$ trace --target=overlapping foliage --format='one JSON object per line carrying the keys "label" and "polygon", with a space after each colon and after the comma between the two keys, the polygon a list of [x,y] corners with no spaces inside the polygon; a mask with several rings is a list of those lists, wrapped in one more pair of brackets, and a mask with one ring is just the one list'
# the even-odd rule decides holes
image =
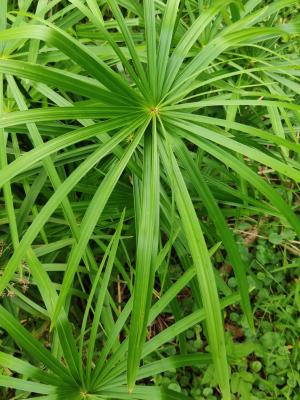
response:
{"label": "overlapping foliage", "polygon": [[[300,180],[298,131],[299,121],[299,59],[296,48],[300,24],[293,12],[299,1],[290,0],[208,1],[97,0],[37,1],[1,2],[0,19],[1,56],[0,61],[0,144],[1,160],[0,181],[4,206],[1,210],[1,272],[0,289],[3,294],[0,318],[0,326],[6,333],[0,358],[1,364],[15,372],[14,376],[1,375],[0,386],[19,390],[23,399],[36,393],[46,399],[183,399],[188,397],[174,391],[146,384],[154,375],[175,367],[213,364],[222,397],[230,400],[230,363],[227,358],[223,324],[223,308],[240,303],[251,331],[255,334],[247,277],[251,271],[242,258],[227,219],[244,215],[272,215],[300,235],[300,222],[291,200],[258,173],[262,166],[296,183]],[[195,354],[188,354],[183,333],[200,321],[204,325],[208,348]],[[212,257],[216,250],[226,254],[239,285],[234,293],[222,278]],[[185,316],[177,296],[187,286],[195,302],[195,312]],[[147,329],[164,313],[172,313],[175,321],[154,336]],[[165,357],[163,344],[178,339],[177,355]],[[176,282],[170,279],[170,271],[179,264],[183,272]],[[40,331],[30,332],[32,319],[43,321]],[[155,351],[158,360],[147,364],[147,356]],[[48,349],[37,339],[47,334]]]}

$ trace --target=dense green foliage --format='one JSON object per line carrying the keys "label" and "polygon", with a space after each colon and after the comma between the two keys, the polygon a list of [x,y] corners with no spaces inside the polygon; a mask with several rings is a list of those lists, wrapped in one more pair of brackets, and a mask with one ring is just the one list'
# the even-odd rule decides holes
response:
{"label": "dense green foliage", "polygon": [[[299,1],[287,0],[264,1],[258,0],[105,0],[38,0],[3,1],[0,10],[0,179],[1,193],[0,224],[1,244],[0,313],[1,341],[0,364],[4,368],[0,380],[3,398],[33,399],[181,399],[219,396],[227,400],[238,394],[243,399],[258,398],[260,392],[272,396],[293,396],[293,389],[300,383],[298,375],[292,373],[282,382],[276,381],[276,358],[271,382],[259,373],[263,365],[272,367],[272,357],[267,354],[279,348],[285,357],[295,347],[299,326],[295,325],[283,341],[275,321],[288,325],[295,319],[277,316],[280,303],[290,307],[288,313],[295,316],[299,310],[299,287],[296,276],[300,231],[298,189],[300,178],[298,137],[300,128]],[[172,370],[185,371],[189,368],[201,378],[193,389],[187,382],[164,385],[164,375]],[[259,322],[259,313],[273,314],[269,324]],[[274,281],[278,284],[275,297],[271,296]],[[293,351],[293,365],[297,364],[298,351]],[[281,393],[276,385],[287,387]]]}

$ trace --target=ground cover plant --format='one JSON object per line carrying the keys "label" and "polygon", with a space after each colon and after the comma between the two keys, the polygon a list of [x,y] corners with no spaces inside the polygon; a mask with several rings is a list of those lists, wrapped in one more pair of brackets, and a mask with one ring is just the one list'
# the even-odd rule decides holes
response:
{"label": "ground cover plant", "polygon": [[0,364],[1,399],[212,399],[299,398],[299,285],[298,281],[300,225],[299,218],[299,128],[300,124],[299,1],[154,0],[40,0],[3,1],[0,10],[0,175],[1,197],[0,220],[1,247]]}

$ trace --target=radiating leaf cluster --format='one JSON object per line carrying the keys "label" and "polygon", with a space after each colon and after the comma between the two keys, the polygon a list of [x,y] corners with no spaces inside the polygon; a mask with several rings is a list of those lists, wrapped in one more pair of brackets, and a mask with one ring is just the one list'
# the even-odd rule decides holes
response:
{"label": "radiating leaf cluster", "polygon": [[[0,173],[1,293],[0,327],[6,333],[1,343],[0,364],[14,373],[0,375],[0,386],[21,394],[19,398],[50,399],[184,399],[189,397],[169,389],[147,385],[150,378],[171,368],[214,365],[216,377],[223,399],[230,399],[230,364],[227,358],[224,334],[224,308],[239,302],[251,331],[255,335],[247,277],[252,272],[242,257],[229,222],[231,217],[269,215],[292,227],[300,239],[299,216],[282,188],[259,172],[265,168],[297,187],[299,180],[300,71],[298,53],[300,22],[290,11],[297,6],[297,0],[254,1],[250,0],[143,0],[37,0],[9,1],[3,0],[0,9]],[[198,323],[203,324],[208,347],[194,354],[188,354],[184,332]],[[237,292],[233,292],[220,273],[214,254],[217,250],[231,266],[238,284]],[[187,315],[177,296],[188,287],[194,302],[194,311]],[[161,314],[171,314],[173,321],[165,329],[151,333]],[[176,340],[177,355],[165,356],[165,344]],[[34,320],[39,322],[41,332],[30,332]],[[179,266],[181,273],[175,281],[172,271]],[[46,348],[41,339],[47,337]]]}

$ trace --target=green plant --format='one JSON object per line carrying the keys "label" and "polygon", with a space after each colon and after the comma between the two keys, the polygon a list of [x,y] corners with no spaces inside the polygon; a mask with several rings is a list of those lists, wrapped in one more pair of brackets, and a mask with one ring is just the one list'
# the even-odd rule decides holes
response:
{"label": "green plant", "polygon": [[[226,219],[243,215],[273,215],[300,236],[300,223],[284,184],[270,184],[260,170],[266,167],[296,188],[300,177],[298,159],[300,150],[297,133],[300,107],[296,99],[299,89],[299,60],[288,41],[299,37],[299,20],[290,13],[297,1],[279,0],[266,5],[261,1],[165,1],[106,0],[34,1],[17,2],[4,2],[0,9],[1,73],[0,107],[2,112],[0,121],[1,183],[6,211],[1,211],[3,232],[2,253],[3,267],[0,289],[5,295],[1,308],[0,325],[8,334],[4,341],[6,351],[1,354],[1,363],[24,377],[0,376],[0,385],[23,391],[25,397],[35,392],[49,399],[73,398],[104,399],[185,399],[185,395],[175,390],[146,385],[147,379],[172,367],[214,364],[216,379],[224,399],[230,399],[230,375],[223,324],[223,308],[240,301],[250,332],[254,331],[247,276],[250,272]],[[49,351],[17,321],[25,312],[50,324]],[[188,353],[184,332],[200,322],[204,324],[209,348],[199,353]],[[236,293],[223,279],[216,267],[219,252],[226,255],[234,270]],[[146,328],[162,313],[172,311],[174,323],[154,336]],[[176,296],[189,285],[196,308],[185,316]],[[159,349],[173,338],[178,338],[179,352],[166,358]],[[12,338],[28,356],[28,362],[13,356],[15,350]],[[161,359],[139,367],[151,352],[157,352]],[[180,272],[176,281],[170,279],[170,271],[179,266]]]}

